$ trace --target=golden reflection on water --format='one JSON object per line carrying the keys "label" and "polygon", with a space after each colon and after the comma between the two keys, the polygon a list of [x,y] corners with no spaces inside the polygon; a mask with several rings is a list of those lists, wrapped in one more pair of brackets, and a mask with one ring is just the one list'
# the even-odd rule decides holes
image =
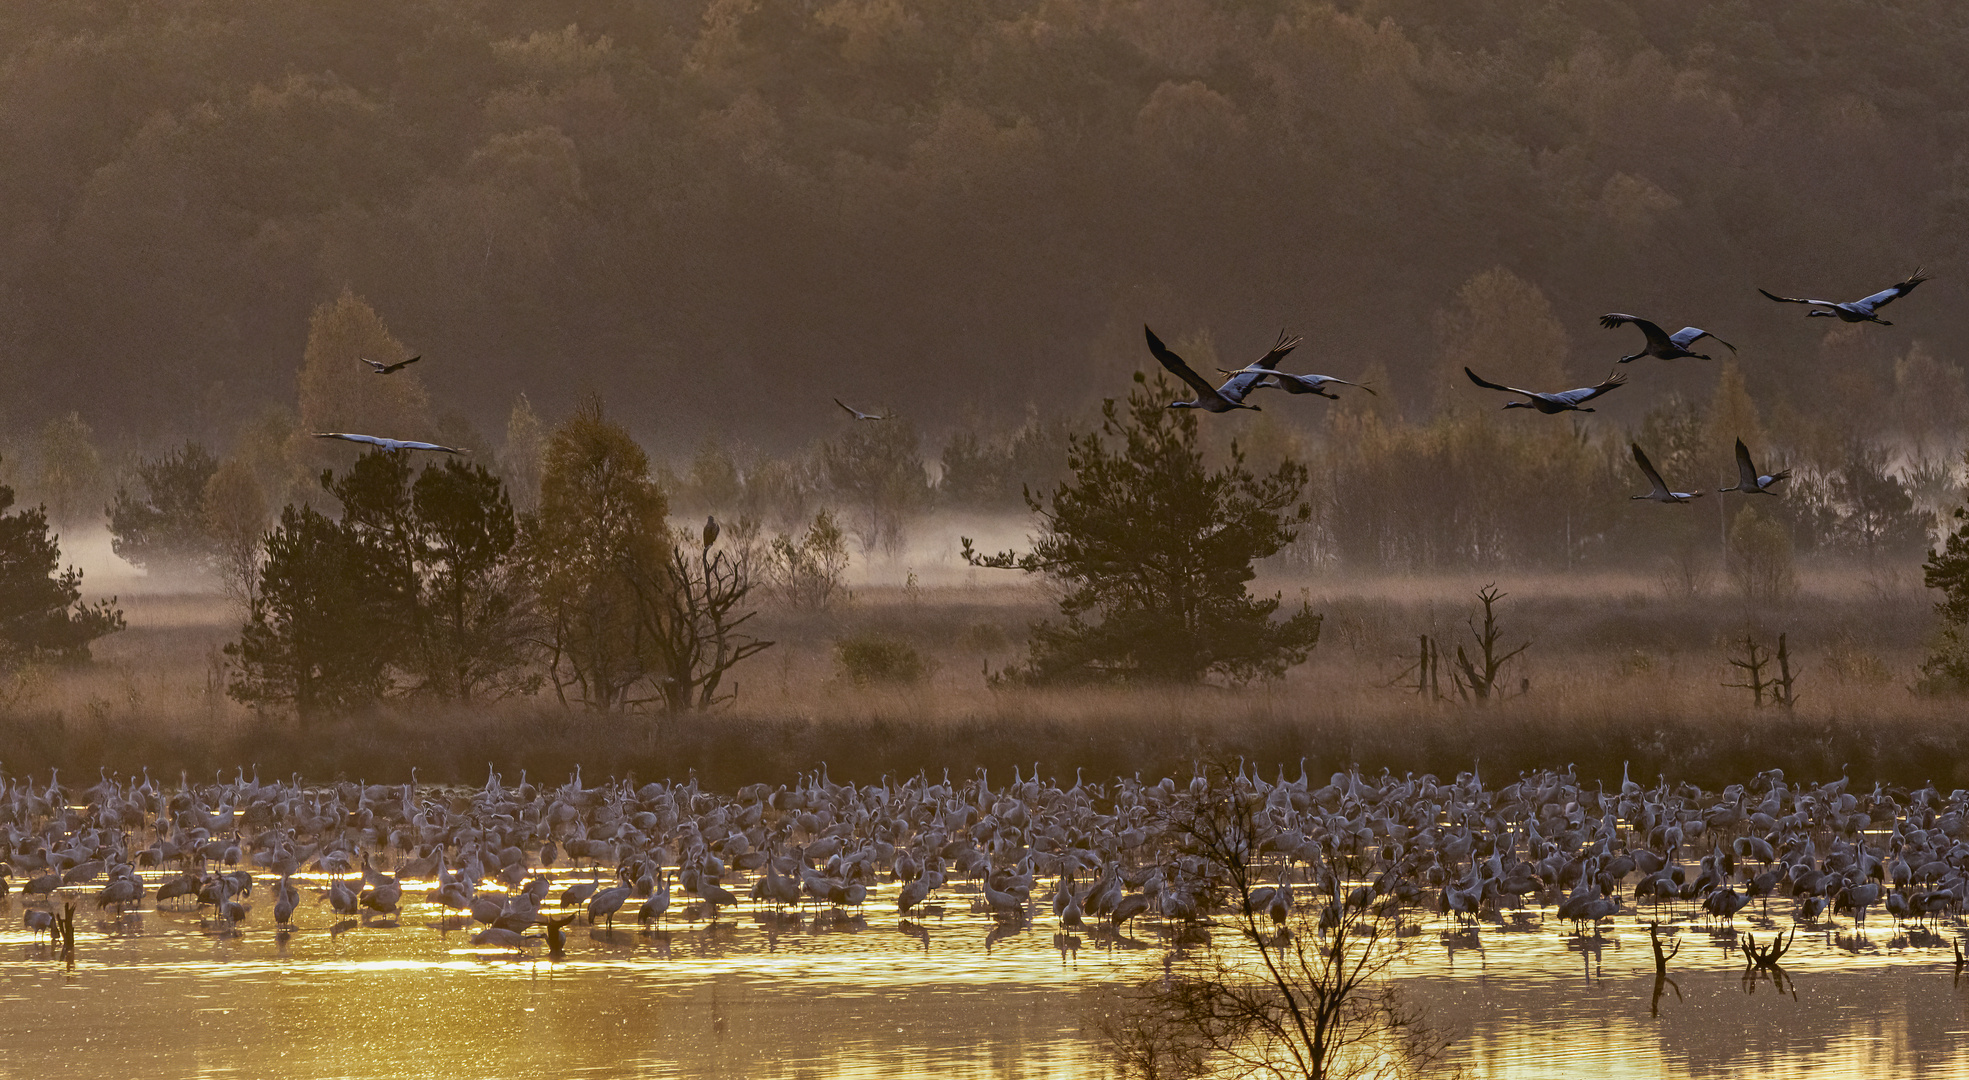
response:
{"label": "golden reflection on water", "polygon": [[[1100,1077],[1112,1074],[1086,1023],[1094,989],[1159,971],[1162,953],[1155,925],[1138,923],[1125,938],[1088,932],[1060,936],[1045,916],[1009,936],[955,895],[942,916],[903,928],[894,914],[894,885],[873,892],[862,918],[759,919],[742,912],[710,928],[674,915],[658,930],[572,926],[564,959],[550,960],[542,943],[525,955],[471,945],[472,924],[421,900],[423,887],[410,886],[401,918],[345,921],[304,900],[293,934],[276,934],[265,898],[240,928],[224,929],[188,910],[97,915],[92,904],[79,905],[77,954],[71,967],[20,924],[19,898],[0,904],[0,1019],[7,1033],[0,1077],[42,1077],[60,1071],[149,1076],[462,1077]],[[1745,986],[1733,938],[1695,924],[1680,926],[1681,953],[1670,965],[1677,987],[1650,1016],[1653,969],[1645,924],[1629,913],[1590,936],[1532,910],[1472,929],[1429,918],[1416,927],[1401,982],[1434,1024],[1456,1037],[1452,1057],[1478,1077],[1704,1077],[1779,1071],[1817,1077],[1969,1077],[1969,989],[1954,985],[1950,945],[1960,928],[1895,929],[1880,916],[1863,932],[1849,924],[1799,935],[1785,963],[1796,997],[1762,981]],[[1747,909],[1737,923],[1762,941],[1790,922],[1788,905],[1772,904],[1768,917]]]}

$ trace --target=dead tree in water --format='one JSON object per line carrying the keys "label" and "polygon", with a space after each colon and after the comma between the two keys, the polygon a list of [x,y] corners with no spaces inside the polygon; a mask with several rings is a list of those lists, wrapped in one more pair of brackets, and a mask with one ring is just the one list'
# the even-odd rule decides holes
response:
{"label": "dead tree in water", "polygon": [[1673,990],[1678,1002],[1682,1000],[1678,984],[1667,976],[1667,962],[1675,957],[1679,952],[1679,938],[1673,944],[1673,948],[1664,952],[1659,936],[1660,924],[1656,921],[1649,924],[1650,941],[1656,968],[1656,974],[1651,1003],[1651,1016],[1658,1016],[1660,1000],[1665,987]]}
{"label": "dead tree in water", "polygon": [[[1319,866],[1275,928],[1258,893],[1277,896],[1259,862],[1262,832],[1257,819],[1265,804],[1235,778],[1171,805],[1168,819],[1185,849],[1199,859],[1201,881],[1214,883],[1227,900],[1218,910],[1230,924],[1169,956],[1164,974],[1141,984],[1128,1004],[1130,1022],[1106,1024],[1117,1057],[1132,1076],[1167,1075],[1170,1063],[1199,1071],[1214,1068],[1245,1076],[1321,1080],[1406,1075],[1433,1062],[1445,1045],[1397,995],[1390,974],[1413,940],[1400,933],[1400,908],[1392,896],[1377,896],[1372,886],[1346,887],[1347,866]],[[1160,1047],[1164,1064],[1153,1070],[1143,1067],[1144,1051]]]}
{"label": "dead tree in water", "polygon": [[1795,936],[1795,929],[1789,939],[1781,931],[1770,945],[1761,947],[1756,944],[1754,935],[1746,934],[1743,949],[1746,960],[1742,981],[1746,993],[1752,993],[1760,978],[1767,978],[1780,993],[1787,993],[1796,999],[1796,991],[1780,961],[1787,952]]}

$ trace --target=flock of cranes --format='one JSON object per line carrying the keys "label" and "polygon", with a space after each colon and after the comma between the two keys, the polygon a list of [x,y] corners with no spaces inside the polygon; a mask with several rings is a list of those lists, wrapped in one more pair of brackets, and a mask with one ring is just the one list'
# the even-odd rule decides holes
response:
{"label": "flock of cranes", "polygon": [[[1503,909],[1536,908],[1583,927],[1646,904],[1655,920],[1728,920],[1748,904],[1789,898],[1796,922],[1829,929],[1881,909],[1897,924],[1960,915],[1969,896],[1969,791],[1791,783],[1776,769],[1718,791],[1626,779],[1615,789],[1545,770],[1493,788],[1472,772],[1452,780],[1348,771],[1309,780],[1302,761],[1297,779],[1248,771],[1070,783],[1019,774],[994,784],[988,776],[835,784],[822,769],[789,785],[752,784],[729,794],[673,782],[538,785],[491,775],[481,787],[233,781],[201,784],[108,779],[74,791],[57,780],[0,779],[0,895],[19,893],[26,930],[53,932],[55,906],[93,898],[96,909],[195,909],[226,933],[261,927],[291,934],[301,909],[325,904],[339,921],[329,930],[403,928],[414,915],[441,931],[476,925],[475,944],[499,952],[546,945],[558,957],[577,917],[610,926],[620,916],[647,930],[744,913],[768,921],[795,907],[828,919],[862,920],[869,905],[891,906],[911,937],[955,903],[992,919],[997,940],[1049,921],[1062,933],[1122,934],[1137,919],[1167,930],[1251,913],[1284,925],[1294,911],[1319,915],[1342,902],[1394,919],[1498,920]],[[1199,857],[1191,830],[1197,806],[1244,806],[1249,892],[1238,894],[1224,864]]]}
{"label": "flock of cranes", "polygon": [[[1162,366],[1194,390],[1192,399],[1169,402],[1171,409],[1200,409],[1214,414],[1261,407],[1245,400],[1259,389],[1276,389],[1337,399],[1322,389],[1329,384],[1360,386],[1327,376],[1280,373],[1276,365],[1303,340],[1283,335],[1265,356],[1244,369],[1219,371],[1231,378],[1216,386],[1210,384],[1145,326],[1148,349]],[[1643,332],[1645,345],[1642,351],[1619,358],[1622,365],[1642,358],[1711,360],[1708,355],[1691,351],[1694,345],[1706,337],[1736,352],[1736,347],[1705,329],[1688,325],[1671,335],[1650,320],[1618,312],[1601,315],[1600,324],[1609,330],[1632,324]],[[1504,409],[1527,408],[1547,415],[1596,411],[1586,404],[1626,384],[1626,375],[1616,370],[1596,385],[1555,392],[1535,391],[1488,381],[1466,366],[1464,372],[1476,386],[1522,396],[1503,405]],[[1842,302],[1778,296],[1760,288],[1759,293],[1776,302],[1811,305],[1808,317],[1835,317],[1847,323],[1873,322],[1887,327],[1894,324],[1878,317],[1878,311],[1929,279],[1918,269],[1905,280],[1855,302]],[[1637,442],[1631,446],[1634,461],[1651,487],[1632,499],[1686,504],[1704,493],[1672,491]],[[1760,476],[1740,438],[1735,442],[1740,483],[1718,490],[1774,495],[1773,486],[1789,477],[1788,469]]]}
{"label": "flock of cranes", "polygon": [[[1148,348],[1159,363],[1194,391],[1191,399],[1169,402],[1172,409],[1198,409],[1213,413],[1262,409],[1247,400],[1260,390],[1277,389],[1292,395],[1311,395],[1338,400],[1328,387],[1345,386],[1376,394],[1371,387],[1330,376],[1279,371],[1278,364],[1304,340],[1284,333],[1262,358],[1239,370],[1218,369],[1228,378],[1213,386],[1145,325]],[[1645,348],[1618,360],[1622,365],[1642,358],[1711,360],[1709,355],[1692,351],[1692,346],[1707,337],[1736,353],[1736,347],[1705,329],[1688,325],[1670,335],[1652,320],[1618,312],[1601,315],[1600,324],[1609,330],[1632,324],[1643,332]],[[1523,397],[1504,404],[1504,409],[1525,408],[1548,414],[1596,411],[1586,404],[1626,384],[1625,375],[1616,371],[1596,385],[1555,392],[1536,391],[1490,382],[1465,366],[1465,373],[1474,385]],[[1871,322],[1888,327],[1894,324],[1879,317],[1880,310],[1929,279],[1918,269],[1903,281],[1859,300],[1847,302],[1780,296],[1759,288],[1759,293],[1776,302],[1809,305],[1808,317],[1833,317],[1849,323]],[[434,443],[343,432],[318,432],[315,436],[369,445],[389,453],[420,451],[460,454],[470,451]],[[1635,462],[1650,484],[1650,490],[1633,499],[1685,504],[1703,493],[1672,491],[1638,444],[1631,446]],[[1769,487],[1787,478],[1788,470],[1759,477],[1743,445],[1738,439],[1737,458],[1743,476],[1738,485],[1718,490],[1773,494]],[[391,364],[360,358],[374,374],[388,376],[422,359],[419,355]],[[857,422],[888,420],[890,416],[858,410],[835,397],[833,402]]]}

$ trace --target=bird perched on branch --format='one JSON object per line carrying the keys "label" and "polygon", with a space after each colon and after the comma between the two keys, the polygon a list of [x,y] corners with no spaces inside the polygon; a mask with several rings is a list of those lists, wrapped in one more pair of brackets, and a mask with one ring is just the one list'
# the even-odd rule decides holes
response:
{"label": "bird perched on branch", "polygon": [[1790,477],[1790,470],[1781,470],[1773,474],[1760,476],[1743,441],[1739,437],[1735,444],[1735,454],[1740,476],[1738,485],[1721,489],[1719,491],[1741,491],[1747,494],[1761,493],[1776,496],[1771,486]]}
{"label": "bird perched on branch", "polygon": [[1636,443],[1632,445],[1633,459],[1651,484],[1651,492],[1630,497],[1636,500],[1648,500],[1662,502],[1686,503],[1695,498],[1701,497],[1702,492],[1677,492],[1669,489],[1642,449]]}
{"label": "bird perched on branch", "polygon": [[396,363],[388,364],[371,360],[365,357],[361,358],[361,362],[368,365],[374,374],[383,375],[389,375],[421,360],[421,354]]}
{"label": "bird perched on branch", "polygon": [[1508,402],[1503,408],[1533,408],[1545,414],[1555,414],[1566,411],[1594,412],[1594,409],[1580,407],[1585,403],[1623,385],[1626,379],[1625,373],[1611,372],[1608,379],[1597,385],[1555,393],[1540,393],[1493,383],[1485,380],[1466,367],[1465,372],[1472,382],[1481,387],[1524,395],[1531,400]]}
{"label": "bird perched on branch", "polygon": [[1667,360],[1690,358],[1710,360],[1709,356],[1692,352],[1689,347],[1705,336],[1717,341],[1735,353],[1736,347],[1709,332],[1693,326],[1684,327],[1672,335],[1665,333],[1657,323],[1634,316],[1618,313],[1607,313],[1600,318],[1601,326],[1611,329],[1630,323],[1641,329],[1646,339],[1646,347],[1640,352],[1620,358],[1620,364],[1649,356]]}
{"label": "bird perched on branch", "polygon": [[386,452],[393,453],[405,450],[419,450],[458,454],[468,453],[470,451],[426,442],[400,440],[353,433],[314,433],[315,437],[343,440],[377,447]]}
{"label": "bird perched on branch", "polygon": [[1878,318],[1877,311],[1894,300],[1910,292],[1928,278],[1918,268],[1910,277],[1888,288],[1857,301],[1844,303],[1816,299],[1779,296],[1760,288],[1759,292],[1772,301],[1810,305],[1816,309],[1807,313],[1807,317],[1835,317],[1847,323],[1873,322],[1885,326],[1892,326],[1891,322]]}
{"label": "bird perched on branch", "polygon": [[720,533],[720,527],[714,516],[708,515],[702,533],[703,547],[707,550],[714,544]]}
{"label": "bird perched on branch", "polygon": [[836,404],[846,411],[857,421],[880,421],[889,419],[889,416],[865,413],[845,404],[838,397],[833,399]]}

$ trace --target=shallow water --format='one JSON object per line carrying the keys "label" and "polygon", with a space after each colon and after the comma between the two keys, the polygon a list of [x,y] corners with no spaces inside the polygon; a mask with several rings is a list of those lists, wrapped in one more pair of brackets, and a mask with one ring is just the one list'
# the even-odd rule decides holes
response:
{"label": "shallow water", "polygon": [[[190,912],[78,913],[76,959],[65,964],[41,936],[21,931],[19,897],[0,908],[0,1023],[7,1033],[0,1077],[40,1077],[79,1066],[93,1075],[379,1077],[1049,1077],[1111,1074],[1087,1022],[1101,989],[1159,968],[1158,926],[1138,922],[1127,938],[1055,934],[1049,918],[1007,935],[956,895],[941,916],[904,933],[887,887],[870,898],[865,919],[758,920],[744,912],[711,928],[673,915],[660,931],[574,927],[563,960],[473,948],[466,923],[427,903],[408,903],[402,919],[347,922],[305,905],[292,934],[276,934],[266,902],[233,931]],[[1474,931],[1426,920],[1398,971],[1411,998],[1453,1042],[1451,1059],[1479,1077],[1698,1077],[1803,1070],[1816,1077],[1969,1076],[1969,987],[1953,982],[1954,925],[1898,932],[1882,917],[1857,936],[1848,921],[1799,935],[1785,960],[1786,986],[1741,981],[1742,962],[1729,937],[1687,924],[1655,1017],[1650,1015],[1654,978],[1646,928],[1630,913],[1584,939],[1556,919],[1526,910]],[[1764,941],[1789,915],[1775,903],[1768,918],[1744,912],[1738,927]]]}

